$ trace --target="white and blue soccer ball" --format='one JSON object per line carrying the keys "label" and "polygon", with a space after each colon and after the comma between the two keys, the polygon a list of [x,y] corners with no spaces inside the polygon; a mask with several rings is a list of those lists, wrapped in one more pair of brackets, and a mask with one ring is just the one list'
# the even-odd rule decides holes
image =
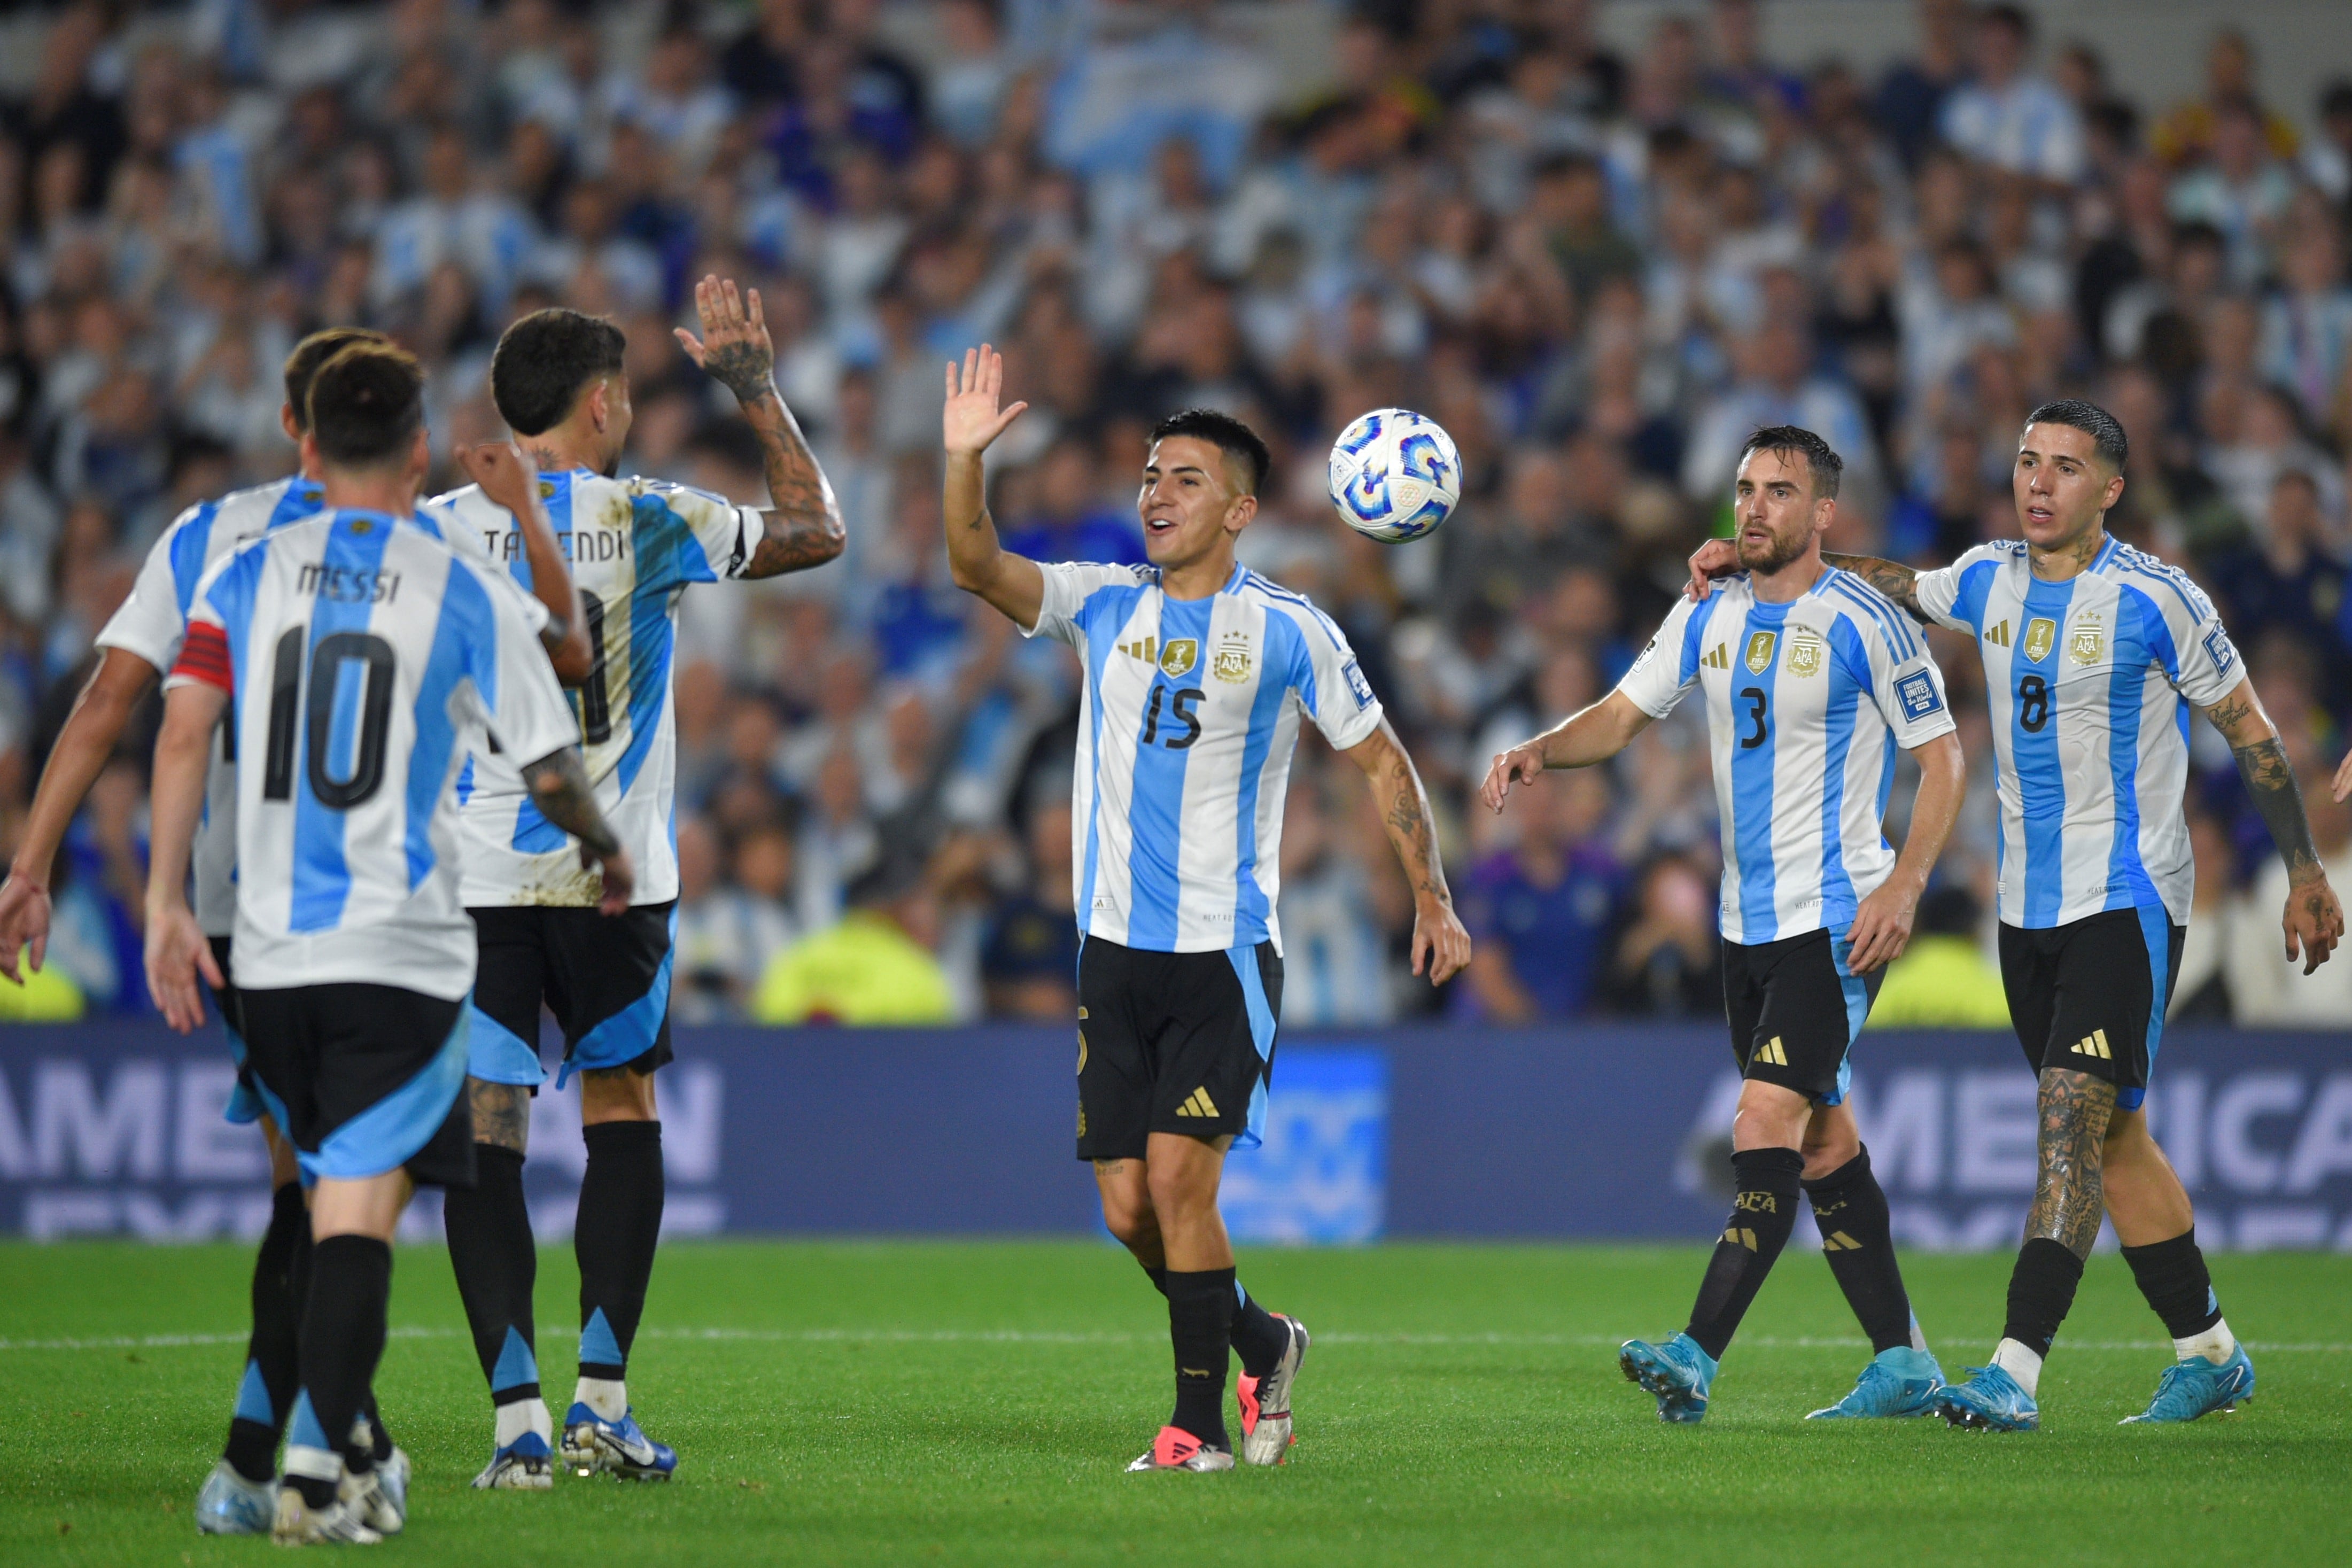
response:
{"label": "white and blue soccer ball", "polygon": [[1388,543],[1426,536],[1446,520],[1460,501],[1462,467],[1454,441],[1444,428],[1424,416],[1403,409],[1385,408],[1364,414],[1350,424],[1333,445],[1328,462],[1328,495],[1343,521],[1357,531]]}

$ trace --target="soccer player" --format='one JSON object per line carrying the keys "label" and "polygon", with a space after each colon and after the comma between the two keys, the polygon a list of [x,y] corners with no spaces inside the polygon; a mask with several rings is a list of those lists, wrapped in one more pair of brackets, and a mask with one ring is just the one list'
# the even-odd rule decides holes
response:
{"label": "soccer player", "polygon": [[197,979],[227,985],[184,889],[215,729],[226,719],[236,756],[234,975],[254,1080],[311,1180],[311,1268],[299,1337],[299,1374],[272,1534],[282,1543],[372,1542],[402,1526],[405,1510],[383,1495],[360,1417],[384,1341],[393,1229],[415,1182],[470,1183],[470,1129],[459,1103],[476,938],[458,898],[453,782],[467,743],[488,730],[520,758],[547,816],[579,834],[614,910],[625,905],[632,871],[580,772],[575,729],[537,638],[544,611],[491,565],[471,562],[409,520],[429,459],[416,361],[388,344],[363,342],[338,352],[312,377],[305,463],[321,477],[324,510],[268,532],[215,564],[194,594],[157,744],[146,942],[149,984],[169,1023],[185,1033],[203,1022]]}
{"label": "soccer player", "polygon": [[[2286,952],[2314,971],[2344,935],[2344,915],[2315,849],[2294,770],[2210,601],[2182,572],[2108,536],[2103,520],[2125,490],[2126,431],[2109,412],[2086,401],[2059,400],[2033,409],[2021,433],[2011,479],[2021,539],[1981,544],[1948,567],[1925,573],[1874,558],[1831,557],[1920,619],[1973,637],[1984,665],[1998,766],[2002,835],[1999,939],[2005,989],[2021,1047],[2039,1079],[2039,1176],[1992,1364],[1937,1395],[1938,1411],[1952,1424],[2010,1431],[2038,1427],[2038,1373],[2074,1298],[2105,1209],[2141,1291],[2173,1339],[2177,1358],[2137,1422],[2181,1422],[2231,1406],[2253,1394],[2254,1370],[2223,1320],[2180,1182],[2147,1130],[2143,1102],[2184,940],[2195,875],[2184,809],[2190,703],[2229,741],[2248,789],[2287,865],[2292,885],[2282,921]],[[1692,557],[1694,595],[1729,566],[1727,552],[1713,542]]]}
{"label": "soccer player", "polygon": [[[522,1183],[530,1099],[544,1078],[537,1049],[543,999],[565,1038],[564,1078],[579,1073],[587,1159],[573,1236],[581,1279],[579,1375],[562,1436],[562,1459],[578,1473],[667,1479],[677,1455],[646,1436],[631,1414],[625,1373],[650,1279],[663,1210],[664,1179],[654,1075],[671,1057],[668,1007],[678,880],[673,836],[676,720],[669,700],[677,615],[688,584],[806,571],[839,555],[846,535],[828,483],[773,384],[773,352],[758,294],[709,277],[696,289],[702,335],[677,334],[694,361],[734,395],[761,448],[772,506],[764,510],[657,479],[613,477],[632,423],[623,332],[608,321],[557,308],[524,316],[500,338],[489,373],[499,413],[531,454],[582,595],[593,665],[574,700],[588,777],[640,870],[633,907],[620,920],[599,919],[597,881],[579,868],[514,766],[517,755],[475,752],[461,780],[465,900],[481,933],[467,1089],[478,1142],[476,1187],[450,1193],[445,1213],[453,1266],[494,1407],[493,1453],[476,1487],[539,1489],[551,1486],[551,1415],[541,1392],[533,1322],[536,1252]],[[520,553],[509,514],[474,487],[439,500],[499,559],[516,563]]]}
{"label": "soccer player", "polygon": [[[1499,811],[1511,786],[1551,767],[1586,767],[1615,755],[1696,685],[1706,702],[1725,865],[1720,908],[1725,997],[1734,1054],[1746,1078],[1732,1128],[1737,1195],[1685,1328],[1661,1345],[1628,1341],[1620,1353],[1624,1374],[1655,1395],[1663,1421],[1703,1420],[1721,1356],[1791,1232],[1799,1191],[1808,1195],[1832,1270],[1874,1349],[1853,1392],[1815,1417],[1922,1415],[1943,1379],[1912,1314],[1892,1243],[1888,1206],[1846,1100],[1850,1052],[1889,963],[1907,946],[1918,901],[1961,804],[1966,770],[1937,666],[1923,641],[1878,593],[1823,561],[1820,541],[1835,518],[1842,460],[1816,433],[1773,426],[1748,437],[1736,478],[1737,578],[1711,602],[1681,602],[1610,696],[1493,761],[1481,797]],[[1898,745],[1918,763],[1921,780],[1900,856],[1881,835]]]}
{"label": "soccer player", "polygon": [[[20,952],[36,971],[44,961],[50,915],[47,883],[56,851],[135,709],[178,657],[189,603],[207,567],[249,539],[317,513],[322,501],[316,474],[299,473],[191,507],[153,544],[130,596],[95,639],[104,653],[52,748],[0,898],[0,973],[16,981]],[[214,996],[242,1078],[226,1112],[231,1121],[260,1123],[270,1157],[274,1208],[257,1256],[251,1290],[253,1330],[223,1458],[199,1492],[198,1527],[206,1533],[256,1533],[269,1528],[274,1503],[275,1457],[294,1392],[300,1281],[308,1268],[309,1228],[294,1156],[242,1070],[247,1049],[238,1031],[234,985]],[[208,773],[205,812],[194,852],[194,906],[220,970],[227,972],[235,905],[235,772],[226,732]],[[530,507],[523,532],[549,621],[543,636],[560,668],[584,675],[589,648],[559,545],[525,484],[501,484],[503,500]],[[331,329],[305,337],[284,363],[281,426],[298,445],[308,429],[307,400],[312,377],[328,357],[354,343],[387,341],[362,329]],[[440,526],[429,513],[415,521],[430,531]],[[463,451],[460,459],[477,468],[485,460]]]}
{"label": "soccer player", "polygon": [[946,369],[944,526],[953,579],[1023,629],[1074,645],[1086,670],[1074,792],[1074,880],[1080,932],[1077,1157],[1093,1163],[1107,1224],[1167,1298],[1177,1381],[1174,1414],[1130,1470],[1225,1470],[1235,1463],[1221,1411],[1231,1349],[1240,1352],[1244,1458],[1278,1464],[1292,1439],[1291,1390],[1309,1337],[1297,1321],[1269,1313],[1241,1289],[1216,1198],[1226,1150],[1260,1141],[1279,1012],[1282,971],[1276,908],[1281,809],[1301,718],[1365,771],[1415,896],[1412,969],[1440,984],[1467,963],[1470,942],[1452,906],[1419,777],[1337,626],[1305,599],[1236,564],[1234,542],[1254,518],[1270,458],[1262,439],[1231,416],[1195,408],[1156,426],[1138,500],[1150,565],[1043,564],[1003,550],[984,501],[982,453],[1027,405],[1000,408],[1003,359],[986,344]]}

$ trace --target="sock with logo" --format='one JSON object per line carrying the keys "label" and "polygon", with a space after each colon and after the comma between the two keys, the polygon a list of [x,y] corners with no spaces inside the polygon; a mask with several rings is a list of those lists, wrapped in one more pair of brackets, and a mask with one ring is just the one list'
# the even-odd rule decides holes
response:
{"label": "sock with logo", "polygon": [[451,1188],[446,1195],[445,1224],[453,1268],[480,1366],[498,1410],[515,1405],[544,1406],[535,1353],[534,1309],[536,1250],[522,1181],[524,1155],[511,1149],[478,1142],[475,1147],[477,1179],[473,1189]]}
{"label": "sock with logo", "polygon": [[290,1412],[299,1381],[299,1334],[301,1303],[298,1289],[298,1263],[310,1247],[310,1219],[299,1181],[275,1190],[270,1221],[258,1249],[250,1289],[252,1327],[247,1361],[223,1457],[247,1480],[264,1483],[275,1477],[277,1447]]}
{"label": "sock with logo", "polygon": [[583,1381],[618,1383],[625,1379],[626,1361],[641,1317],[659,1234],[665,1191],[659,1121],[601,1122],[583,1129],[589,1156],[579,1199],[574,1241],[580,1276],[582,1333],[579,1374]]}
{"label": "sock with logo", "polygon": [[1230,1448],[1222,1412],[1231,1352],[1232,1321],[1235,1307],[1234,1269],[1166,1272],[1167,1292],[1176,1375],[1176,1404],[1170,1423],[1208,1446]]}
{"label": "sock with logo", "polygon": [[2032,1237],[2021,1246],[2008,1292],[2003,1339],[2014,1342],[2038,1358],[2046,1357],[2057,1331],[2070,1310],[2084,1271],[2084,1260],[2061,1243],[2048,1237]]}
{"label": "sock with logo", "polygon": [[345,1462],[343,1445],[327,1435],[347,1438],[366,1405],[373,1376],[384,1344],[392,1259],[387,1243],[365,1236],[338,1235],[315,1242],[309,1293],[300,1332],[299,1386],[289,1430],[285,1473],[312,1509],[331,1504]]}
{"label": "sock with logo", "polygon": [[1792,1231],[1803,1166],[1802,1155],[1794,1149],[1765,1148],[1736,1152],[1731,1158],[1738,1190],[1731,1214],[1706,1271],[1685,1332],[1711,1357],[1719,1360]]}
{"label": "sock with logo", "polygon": [[1912,1343],[1912,1313],[1893,1245],[1889,1207],[1864,1146],[1853,1160],[1816,1181],[1804,1183],[1831,1269],[1876,1352]]}
{"label": "sock with logo", "polygon": [[2199,1353],[2217,1363],[2229,1360],[2236,1342],[2225,1325],[2205,1262],[2191,1228],[2180,1236],[2144,1247],[2126,1247],[2121,1249],[2147,1303],[2164,1322],[2181,1359]]}
{"label": "sock with logo", "polygon": [[[1231,1346],[1241,1357],[1244,1373],[1253,1377],[1262,1377],[1270,1373],[1288,1348],[1289,1335],[1284,1324],[1260,1306],[1235,1279],[1236,1309],[1231,1328]],[[1162,1297],[1168,1295],[1167,1268],[1145,1266],[1144,1270]]]}

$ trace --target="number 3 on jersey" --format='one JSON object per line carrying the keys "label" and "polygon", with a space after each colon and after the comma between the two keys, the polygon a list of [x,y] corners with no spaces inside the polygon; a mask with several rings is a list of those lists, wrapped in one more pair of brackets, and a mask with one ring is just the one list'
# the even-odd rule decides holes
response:
{"label": "number 3 on jersey", "polygon": [[1748,707],[1748,718],[1753,728],[1741,737],[1738,743],[1742,749],[1754,749],[1763,744],[1769,736],[1769,700],[1765,691],[1759,687],[1743,688],[1738,695]]}
{"label": "number 3 on jersey", "polygon": [[[263,795],[264,801],[291,800],[298,714],[305,735],[305,771],[310,789],[322,805],[339,812],[353,810],[376,795],[383,781],[390,716],[396,674],[394,654],[388,641],[370,633],[344,631],[322,637],[305,661],[310,628],[298,626],[281,635],[274,654]],[[335,763],[348,759],[349,771],[339,777],[331,771]]]}

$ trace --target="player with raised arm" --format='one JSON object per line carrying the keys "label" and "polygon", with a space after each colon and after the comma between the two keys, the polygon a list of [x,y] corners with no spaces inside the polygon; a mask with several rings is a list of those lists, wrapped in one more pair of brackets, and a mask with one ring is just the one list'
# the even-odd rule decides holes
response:
{"label": "player with raised arm", "polygon": [[[762,450],[771,504],[766,510],[659,479],[614,477],[632,421],[623,332],[610,322],[565,310],[539,310],[509,326],[494,353],[489,385],[500,415],[530,453],[582,595],[593,667],[574,699],[587,774],[640,872],[633,907],[619,921],[597,918],[598,894],[507,756],[477,752],[461,779],[465,900],[481,932],[467,1089],[478,1148],[478,1185],[452,1194],[444,1213],[454,1268],[494,1408],[493,1452],[476,1486],[538,1490],[551,1485],[551,1416],[541,1391],[534,1330],[535,1245],[521,1181],[531,1100],[545,1076],[537,1052],[542,1001],[552,1010],[565,1039],[564,1076],[579,1073],[587,1156],[573,1235],[581,1278],[579,1376],[561,1436],[562,1459],[577,1472],[661,1480],[675,1468],[675,1451],[648,1438],[631,1415],[625,1373],[653,1266],[665,1200],[654,1073],[671,1058],[668,1005],[678,879],[674,842],[675,714],[669,700],[677,616],[688,584],[807,571],[839,555],[846,536],[831,489],[773,384],[773,353],[758,295],[712,277],[696,288],[701,334],[678,333],[693,361],[733,393]],[[438,500],[500,560],[520,566],[509,516],[476,488]]]}
{"label": "player with raised arm", "polygon": [[[2119,421],[2093,403],[2063,399],[2035,408],[2022,428],[2011,479],[2021,538],[1979,545],[1946,568],[1923,572],[1879,559],[1830,556],[1922,620],[1973,637],[1983,662],[1998,764],[2000,813],[2000,952],[2010,1011],[2039,1086],[2039,1176],[2009,1290],[2005,1330],[1988,1367],[1938,1395],[1938,1408],[1952,1424],[2011,1431],[2038,1427],[2038,1373],[2073,1300],[2105,1210],[2142,1293],[2172,1335],[2177,1358],[2137,1422],[2187,1422],[2252,1396],[2255,1371],[2223,1321],[2182,1184],[2148,1130],[2143,1106],[2189,915],[2194,870],[2184,803],[2189,758],[2186,703],[2198,707],[2229,742],[2250,794],[2286,862],[2291,886],[2282,922],[2286,953],[2315,971],[2344,936],[2344,915],[2315,847],[2294,771],[2210,601],[2182,572],[2107,535],[2103,519],[2124,493],[2127,442]],[[1732,564],[1717,541],[1692,556],[1694,597]]]}
{"label": "player with raised arm", "polygon": [[[1660,1345],[1632,1340],[1620,1352],[1623,1373],[1656,1397],[1662,1421],[1703,1420],[1721,1356],[1792,1231],[1799,1192],[1809,1197],[1828,1262],[1875,1352],[1851,1394],[1816,1417],[1925,1415],[1943,1379],[1912,1314],[1893,1246],[1888,1206],[1846,1100],[1850,1053],[1888,964],[1905,950],[1929,873],[1951,830],[1964,793],[1966,769],[1936,664],[1925,643],[1881,595],[1822,558],[1820,540],[1834,521],[1842,460],[1815,433],[1779,426],[1748,437],[1735,482],[1737,578],[1714,601],[1679,603],[1613,693],[1493,761],[1480,795],[1499,812],[1514,782],[1532,782],[1546,768],[1589,766],[1612,757],[1696,687],[1706,704],[1725,861],[1720,909],[1725,994],[1734,1055],[1745,1078],[1732,1129],[1737,1197],[1685,1329]],[[1905,846],[1897,856],[1881,831],[1898,745],[1916,761],[1921,777]]]}
{"label": "player with raised arm", "polygon": [[[51,915],[47,886],[54,856],[134,710],[178,657],[189,604],[207,567],[244,542],[319,511],[322,502],[318,477],[306,471],[191,507],[152,545],[130,596],[95,639],[103,655],[52,747],[0,897],[0,973],[16,982],[20,955],[37,972],[44,961]],[[260,1122],[270,1157],[274,1206],[257,1254],[250,1295],[254,1328],[223,1455],[196,1500],[197,1526],[205,1533],[255,1533],[268,1530],[275,1504],[275,1458],[294,1389],[300,1282],[307,1273],[309,1227],[295,1159],[242,1071],[246,1052],[232,984],[214,995],[242,1080],[226,1112],[232,1122]],[[558,543],[510,447],[460,451],[459,459],[527,522],[523,533],[550,620],[541,636],[562,673],[585,675],[588,646]],[[194,850],[194,907],[223,973],[227,970],[235,908],[235,770],[226,729],[207,777],[207,807]],[[386,342],[377,332],[338,327],[305,337],[284,362],[281,427],[298,446],[307,431],[310,382],[325,360],[355,342]],[[429,512],[415,521],[436,534],[440,525]]]}
{"label": "player with raised arm", "polygon": [[1216,1197],[1226,1150],[1259,1142],[1272,1068],[1283,974],[1276,907],[1282,803],[1301,719],[1365,771],[1415,898],[1412,969],[1440,984],[1467,963],[1470,942],[1452,906],[1420,778],[1336,625],[1305,599],[1236,564],[1235,540],[1254,518],[1269,460],[1264,441],[1236,418],[1195,408],[1156,426],[1138,500],[1150,565],[1044,564],[1003,550],[984,500],[983,452],[1027,405],[1000,408],[1003,361],[986,344],[946,368],[944,527],[952,577],[1021,627],[1075,646],[1085,669],[1074,791],[1073,868],[1080,930],[1077,1157],[1093,1163],[1107,1224],[1167,1298],[1177,1381],[1174,1414],[1131,1470],[1223,1470],[1234,1464],[1221,1407],[1231,1351],[1240,1352],[1244,1458],[1278,1464],[1292,1439],[1291,1392],[1309,1336],[1296,1320],[1269,1313],[1241,1289]]}
{"label": "player with raised arm", "polygon": [[[538,637],[546,612],[505,577],[412,523],[415,492],[429,463],[416,361],[390,345],[370,342],[343,348],[313,376],[305,465],[320,475],[324,510],[267,532],[216,563],[193,595],[157,744],[146,944],[149,984],[168,1021],[184,1033],[203,1022],[198,975],[218,989],[235,978],[254,1083],[312,1182],[310,1274],[299,1336],[299,1373],[272,1533],[282,1543],[373,1541],[404,1523],[404,1500],[385,1495],[362,1417],[384,1339],[393,1228],[415,1183],[470,1184],[470,1131],[460,1101],[476,938],[458,897],[454,780],[468,744],[487,731],[521,758],[547,816],[578,834],[614,910],[626,904],[632,870],[581,775],[573,725]],[[236,770],[235,942],[225,974],[184,891],[215,729],[226,721]]]}

